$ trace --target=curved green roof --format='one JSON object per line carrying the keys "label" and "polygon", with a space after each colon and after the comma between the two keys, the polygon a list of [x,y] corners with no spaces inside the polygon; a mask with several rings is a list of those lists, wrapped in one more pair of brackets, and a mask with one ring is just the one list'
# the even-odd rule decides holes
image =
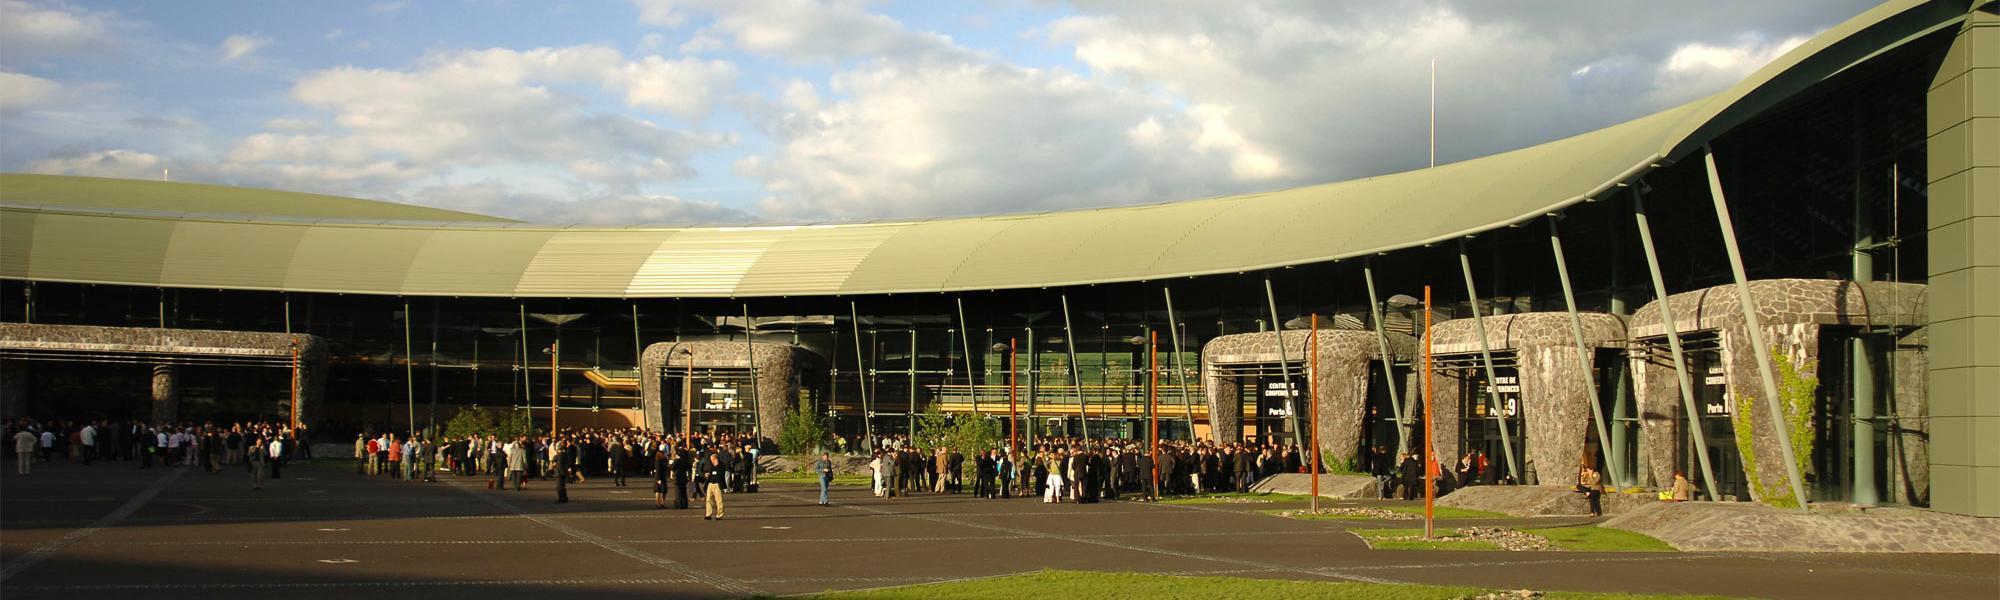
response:
{"label": "curved green roof", "polygon": [[0,201],[15,207],[44,207],[68,209],[100,209],[137,214],[141,211],[172,213],[176,216],[231,215],[318,218],[365,221],[460,221],[513,222],[499,217],[398,203],[317,194],[178,182],[29,174],[0,174]]}
{"label": "curved green roof", "polygon": [[1822,33],[1731,88],[1709,98],[1599,130],[1510,152],[1411,172],[1270,192],[1131,207],[912,222],[797,226],[608,228],[489,222],[367,223],[335,220],[108,213],[66,207],[60,179],[40,194],[39,205],[0,204],[0,277],[118,284],[420,295],[591,297],[721,297],[932,292],[1106,283],[1243,271],[1332,260],[1422,245],[1521,222],[1600,195],[1672,158],[1684,157],[1730,127],[1863,59],[1964,18],[1964,8],[1951,2],[1893,0]]}

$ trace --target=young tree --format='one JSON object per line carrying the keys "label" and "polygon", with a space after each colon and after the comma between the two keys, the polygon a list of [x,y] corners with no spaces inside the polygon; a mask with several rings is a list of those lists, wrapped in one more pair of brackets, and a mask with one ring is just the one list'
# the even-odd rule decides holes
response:
{"label": "young tree", "polygon": [[799,403],[794,409],[786,413],[782,433],[777,441],[782,454],[793,456],[806,456],[812,454],[822,446],[827,437],[829,429],[825,420],[809,403]]}
{"label": "young tree", "polygon": [[463,407],[445,424],[445,435],[454,438],[460,438],[486,435],[494,430],[495,424],[490,414],[484,410],[476,407]]}

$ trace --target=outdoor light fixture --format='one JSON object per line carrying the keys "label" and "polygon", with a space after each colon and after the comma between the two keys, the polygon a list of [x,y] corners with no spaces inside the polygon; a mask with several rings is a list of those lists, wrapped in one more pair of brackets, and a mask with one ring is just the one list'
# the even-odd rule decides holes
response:
{"label": "outdoor light fixture", "polygon": [[1390,297],[1386,302],[1389,306],[1403,308],[1407,308],[1421,305],[1422,301],[1414,297],[1404,294],[1397,294]]}

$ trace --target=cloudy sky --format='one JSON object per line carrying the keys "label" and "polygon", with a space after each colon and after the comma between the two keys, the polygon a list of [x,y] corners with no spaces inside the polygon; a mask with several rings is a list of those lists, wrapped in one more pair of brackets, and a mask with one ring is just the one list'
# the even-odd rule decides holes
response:
{"label": "cloudy sky", "polygon": [[211,182],[378,198],[540,221],[603,223],[827,222],[1020,212],[1193,198],[1382,174],[1424,166],[1428,60],[1439,61],[1439,162],[1462,160],[1595,129],[1716,92],[1808,37],[1873,5],[1867,0],[1214,1],[666,0],[609,1],[445,0],[398,2],[83,2],[0,0],[0,170]]}

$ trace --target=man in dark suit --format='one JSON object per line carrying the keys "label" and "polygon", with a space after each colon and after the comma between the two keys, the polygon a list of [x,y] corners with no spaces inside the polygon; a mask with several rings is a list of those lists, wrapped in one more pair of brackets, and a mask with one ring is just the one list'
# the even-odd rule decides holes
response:
{"label": "man in dark suit", "polygon": [[1249,448],[1237,447],[1231,455],[1231,466],[1234,477],[1234,483],[1235,491],[1242,493],[1247,493],[1253,483],[1252,478],[1255,471],[1255,455]]}
{"label": "man in dark suit", "polygon": [[1423,482],[1423,466],[1418,459],[1415,453],[1405,454],[1399,469],[1402,481],[1402,499],[1411,500],[1421,493]]}
{"label": "man in dark suit", "polygon": [[993,489],[994,465],[990,451],[978,453],[975,457],[975,483],[974,496],[982,498],[993,498]]}
{"label": "man in dark suit", "polygon": [[609,457],[611,474],[614,480],[614,486],[621,487],[626,486],[626,464],[629,458],[630,448],[623,440],[611,441]]}
{"label": "man in dark suit", "polygon": [[678,509],[687,509],[689,505],[689,499],[688,488],[694,466],[692,455],[687,449],[675,449],[671,459],[673,508]]}
{"label": "man in dark suit", "polygon": [[567,488],[570,471],[574,463],[573,444],[566,440],[557,440],[554,444],[553,476],[556,480],[556,503],[568,503]]}

